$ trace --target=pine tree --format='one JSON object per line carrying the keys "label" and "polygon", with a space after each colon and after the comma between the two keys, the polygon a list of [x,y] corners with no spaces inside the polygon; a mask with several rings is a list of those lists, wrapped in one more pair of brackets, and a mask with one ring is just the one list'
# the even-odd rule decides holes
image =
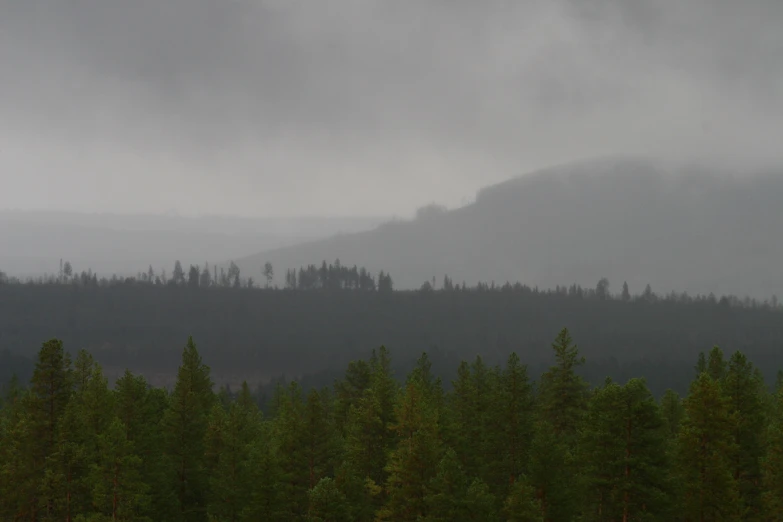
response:
{"label": "pine tree", "polygon": [[557,433],[552,425],[543,420],[538,420],[534,427],[534,436],[531,444],[528,482],[535,491],[536,503],[540,509],[541,518],[547,522],[558,522],[562,520],[576,520],[582,501],[582,477],[576,474],[575,457],[561,435]]}
{"label": "pine tree", "polygon": [[726,374],[726,370],[727,366],[723,352],[718,346],[714,346],[710,352],[707,363],[707,372],[709,373],[713,380],[720,381]]}
{"label": "pine tree", "polygon": [[172,506],[176,503],[174,491],[170,486],[170,469],[163,453],[163,434],[160,428],[162,418],[168,406],[168,398],[164,389],[150,389],[146,380],[141,376],[136,376],[126,370],[124,374],[115,384],[115,414],[122,424],[127,440],[133,443],[135,453],[140,457],[142,462],[140,470],[142,481],[150,487],[149,495],[150,499],[145,511],[151,518],[160,517],[177,517],[172,514]]}
{"label": "pine tree", "polygon": [[230,404],[227,412],[220,404],[213,405],[206,437],[207,453],[211,461],[210,478],[211,495],[208,510],[211,521],[237,521],[248,506],[252,490],[251,452],[253,441],[259,437],[261,429],[261,415],[251,395],[248,385],[244,382],[236,400]]}
{"label": "pine tree", "polygon": [[435,472],[441,454],[437,412],[428,396],[426,382],[416,379],[407,384],[405,393],[396,410],[397,421],[392,427],[398,438],[398,445],[390,454],[387,469],[389,475],[386,483],[387,501],[378,516],[380,520],[413,521],[428,514],[425,499],[429,492],[429,483]]}
{"label": "pine tree", "polygon": [[447,444],[454,448],[467,476],[474,477],[481,475],[484,469],[483,453],[486,446],[487,423],[489,414],[490,386],[489,371],[481,358],[477,357],[471,365],[463,361],[458,368],[456,380],[452,381],[453,389],[447,400],[449,405],[444,424],[444,438]]}
{"label": "pine tree", "polygon": [[[552,346],[555,353],[556,364],[543,374],[538,399],[537,415],[539,420],[532,448],[533,453],[540,449],[531,462],[530,483],[537,488],[545,520],[565,520],[576,516],[582,503],[585,485],[578,461],[578,436],[587,408],[587,383],[575,373],[576,368],[584,363],[584,358],[580,356],[567,329],[562,329]],[[562,468],[555,471],[552,467]]]}
{"label": "pine tree", "polygon": [[380,402],[374,390],[370,388],[355,406],[351,406],[345,430],[344,459],[336,474],[336,482],[348,499],[351,506],[353,518],[360,521],[372,520],[376,509],[382,500],[381,488],[385,475],[386,457],[388,449],[386,445],[388,428],[382,423]]}
{"label": "pine tree", "polygon": [[686,416],[681,426],[678,441],[678,457],[683,489],[682,509],[686,520],[712,521],[717,520],[741,520],[741,509],[738,485],[732,474],[733,463],[737,450],[733,435],[736,422],[731,413],[730,401],[723,393],[719,382],[715,380],[705,371],[692,383],[689,394],[684,401]]}
{"label": "pine tree", "polygon": [[263,422],[260,426],[260,433],[252,442],[249,451],[249,463],[251,494],[247,505],[240,514],[240,520],[244,522],[253,522],[261,520],[285,520],[286,515],[284,511],[282,486],[284,479],[273,440],[274,435],[272,422]]}
{"label": "pine tree", "polygon": [[681,399],[677,393],[668,388],[661,400],[661,411],[663,418],[665,427],[667,432],[670,437],[676,437],[679,432],[680,426],[684,416],[684,409]]}
{"label": "pine tree", "polygon": [[297,520],[305,515],[307,506],[307,493],[310,483],[309,465],[307,451],[308,444],[305,420],[305,408],[301,394],[301,389],[296,382],[292,382],[286,390],[279,390],[278,406],[274,422],[274,438],[280,467],[282,474],[282,480],[280,487],[283,516],[284,520]]}
{"label": "pine tree", "polygon": [[520,480],[515,483],[511,491],[504,504],[504,513],[508,522],[543,522],[544,518],[540,501],[536,497],[536,491],[526,480]]}
{"label": "pine tree", "polygon": [[468,484],[468,480],[453,449],[449,448],[445,453],[438,466],[437,474],[431,480],[428,493],[425,497],[428,515],[426,519],[429,522],[459,520],[463,519],[464,503]]}
{"label": "pine tree", "polygon": [[149,502],[149,485],[143,481],[141,472],[142,460],[135,452],[133,442],[128,440],[125,427],[116,416],[106,429],[98,438],[98,449],[91,473],[92,495],[92,502],[95,512],[103,516],[106,520],[142,522],[152,520],[142,515]]}
{"label": "pine tree", "polygon": [[204,441],[209,413],[214,400],[208,366],[204,365],[193,341],[190,337],[183,351],[182,362],[178,372],[176,384],[167,410],[161,422],[161,428],[165,438],[164,442],[165,454],[170,466],[170,473],[174,477],[175,501],[176,512],[171,515],[179,520],[195,521],[206,520],[206,503],[208,495],[208,478],[205,467]]}
{"label": "pine tree", "polygon": [[673,488],[670,479],[671,469],[668,457],[668,441],[663,419],[658,406],[642,379],[633,379],[624,386],[611,383],[598,390],[591,399],[581,450],[591,492],[591,520],[634,520],[646,518],[663,519],[668,515]]}
{"label": "pine tree", "polygon": [[484,521],[496,520],[495,515],[495,506],[496,500],[485,483],[479,479],[470,482],[462,469],[455,451],[449,448],[445,453],[438,466],[437,474],[431,479],[425,501],[427,508],[427,516],[421,519],[430,522],[443,522],[467,520]]}
{"label": "pine tree", "polygon": [[29,391],[20,389],[13,380],[3,400],[3,407],[0,411],[0,520],[29,520],[34,519],[37,506],[29,500],[35,498],[38,486],[39,478],[35,465],[35,446],[32,439],[33,427],[32,408],[31,403],[33,399]]}
{"label": "pine tree", "polygon": [[351,522],[352,518],[346,497],[339,489],[333,478],[325,477],[320,479],[316,485],[308,491],[308,513],[306,518],[307,522]]}
{"label": "pine tree", "polygon": [[762,500],[765,519],[776,522],[783,522],[783,388],[778,388],[775,398],[774,416],[767,429],[768,444],[766,454],[762,461],[762,471],[763,475],[762,482],[763,487]]}
{"label": "pine tree", "polygon": [[586,409],[587,392],[588,384],[575,373],[576,368],[584,364],[585,359],[579,356],[577,346],[573,345],[571,337],[567,329],[562,329],[552,346],[555,353],[556,364],[547,371],[542,377],[539,396],[539,412],[542,418],[550,423],[556,434],[569,438],[575,437]]}
{"label": "pine tree", "polygon": [[[35,370],[32,378],[30,400],[26,402],[30,410],[30,432],[33,460],[31,473],[28,479],[44,485],[50,458],[56,450],[59,431],[59,423],[68,404],[73,386],[70,356],[65,352],[61,341],[54,339],[43,344],[39,352]],[[55,516],[55,505],[57,493],[45,485],[29,498],[32,518]],[[51,484],[51,479],[45,482]]]}
{"label": "pine tree", "polygon": [[764,431],[767,424],[764,399],[766,392],[763,379],[759,373],[741,352],[735,352],[730,358],[723,383],[724,393],[730,398],[730,407],[735,420],[733,436],[737,450],[734,456],[733,469],[734,479],[738,481],[746,520],[761,520],[762,514],[761,497],[761,475],[760,462],[764,454]]}
{"label": "pine tree", "polygon": [[308,473],[308,489],[312,489],[323,477],[333,474],[338,443],[330,412],[328,399],[324,400],[325,393],[313,389],[308,393],[304,415],[305,455],[307,459]]}
{"label": "pine tree", "polygon": [[387,479],[387,457],[394,444],[396,433],[390,428],[395,420],[395,409],[399,394],[399,387],[392,374],[390,353],[383,345],[378,351],[374,351],[370,360],[370,385],[364,392],[361,398],[350,408],[345,428],[344,456],[342,464],[335,474],[338,486],[346,495],[353,509],[352,516],[357,520],[370,520],[379,506],[385,501],[383,487]]}
{"label": "pine tree", "polygon": [[337,427],[340,433],[344,434],[344,430],[350,408],[356,404],[370,385],[372,376],[370,366],[365,360],[359,360],[350,362],[346,371],[344,379],[336,382],[334,386],[337,403],[336,408],[336,421]]}

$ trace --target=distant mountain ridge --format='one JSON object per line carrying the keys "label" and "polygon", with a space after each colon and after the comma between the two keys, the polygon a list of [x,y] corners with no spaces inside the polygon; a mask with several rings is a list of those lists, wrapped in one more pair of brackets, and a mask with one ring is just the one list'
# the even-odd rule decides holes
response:
{"label": "distant mountain ridge", "polygon": [[164,215],[133,215],[30,211],[0,211],[0,271],[20,277],[57,273],[60,259],[70,261],[76,271],[91,269],[102,276],[119,275],[134,275],[151,265],[157,273],[165,269],[170,274],[176,260],[189,264],[215,263],[225,258],[241,257],[259,250],[279,247],[330,236],[340,231],[355,231],[373,227],[385,219],[377,217],[338,217],[246,218],[215,216],[187,217]]}
{"label": "distant mountain ridge", "polygon": [[563,165],[539,171],[479,190],[474,203],[454,210],[421,212],[414,221],[389,222],[369,231],[343,235],[261,253],[236,261],[243,271],[270,261],[280,275],[287,268],[340,259],[343,264],[364,266],[373,271],[385,270],[393,275],[396,288],[417,288],[434,277],[438,286],[446,274],[458,283],[519,281],[544,287],[576,283],[593,287],[602,276],[610,279],[610,291],[618,292],[625,280],[636,293],[649,283],[656,292],[685,291],[690,293],[750,295],[762,298],[783,294],[783,203],[783,169],[750,171],[710,168],[702,164],[667,163],[644,158],[609,158]]}

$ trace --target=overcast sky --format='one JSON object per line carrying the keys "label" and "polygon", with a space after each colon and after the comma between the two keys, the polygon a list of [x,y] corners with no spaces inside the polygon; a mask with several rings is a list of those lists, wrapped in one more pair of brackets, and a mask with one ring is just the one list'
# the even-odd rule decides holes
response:
{"label": "overcast sky", "polygon": [[415,208],[434,200],[455,207],[482,187],[542,166],[591,156],[615,154],[689,155],[747,162],[779,160],[783,122],[783,5],[780,0],[189,0],[0,0],[0,208],[41,208],[91,211],[213,213],[248,215],[379,214],[410,215]]}

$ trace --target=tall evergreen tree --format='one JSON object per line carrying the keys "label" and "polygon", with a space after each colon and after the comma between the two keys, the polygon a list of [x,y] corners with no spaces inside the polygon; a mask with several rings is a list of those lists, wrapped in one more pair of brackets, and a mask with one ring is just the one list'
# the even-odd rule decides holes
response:
{"label": "tall evergreen tree", "polygon": [[733,475],[733,464],[737,450],[734,438],[736,421],[731,412],[730,400],[724,395],[719,382],[715,381],[708,372],[702,372],[693,383],[688,396],[684,402],[686,417],[681,426],[678,441],[679,470],[682,475],[682,486],[683,490],[682,509],[685,520],[713,521],[724,520],[741,520],[742,512],[738,484]]}
{"label": "tall evergreen tree", "polygon": [[761,472],[760,463],[765,451],[764,444],[765,427],[767,423],[764,400],[766,392],[762,377],[759,373],[741,352],[735,352],[730,358],[723,383],[724,392],[730,398],[730,408],[735,420],[733,436],[737,451],[734,455],[733,470],[734,479],[738,481],[743,504],[744,520],[762,520],[761,491]]}
{"label": "tall evergreen tree", "polygon": [[13,383],[4,397],[3,406],[0,410],[0,520],[34,520],[37,506],[30,500],[35,498],[38,486],[39,476],[35,466],[36,448],[32,437],[34,424],[32,415],[33,409],[31,403],[33,399],[29,392],[18,387]]}
{"label": "tall evergreen tree", "polygon": [[[587,383],[574,371],[586,361],[581,357],[567,329],[562,329],[552,346],[555,353],[556,364],[542,375],[537,408],[538,423],[533,445],[534,454],[538,450],[531,464],[531,483],[537,488],[545,520],[564,520],[576,517],[582,502],[585,483],[577,460],[578,450],[578,436],[587,408]],[[553,467],[561,468],[554,471]]]}
{"label": "tall evergreen tree", "polygon": [[484,482],[477,478],[471,483],[463,471],[456,453],[450,447],[445,453],[438,466],[437,473],[430,481],[428,493],[425,497],[425,503],[427,507],[427,515],[421,519],[428,522],[443,522],[469,520],[474,521],[491,521],[496,520],[495,504],[496,500]]}
{"label": "tall evergreen tree", "polygon": [[319,481],[313,488],[308,491],[308,496],[309,504],[307,518],[307,522],[351,522],[352,518],[346,497],[338,487],[335,481],[329,477],[323,477]]}
{"label": "tall evergreen tree", "polygon": [[152,519],[143,515],[149,502],[149,485],[144,482],[141,473],[142,459],[135,453],[133,442],[128,440],[125,426],[116,416],[106,429],[98,438],[98,447],[96,462],[92,465],[91,476],[93,513],[97,514],[92,519],[128,522],[144,522]]}
{"label": "tall evergreen tree", "polygon": [[677,393],[668,388],[661,400],[661,410],[666,430],[670,437],[676,437],[679,432],[679,429],[684,416],[684,408],[681,399]]}
{"label": "tall evergreen tree", "polygon": [[764,514],[767,520],[777,522],[783,522],[783,388],[779,388],[775,395],[774,415],[767,429],[768,444],[766,454],[762,461],[762,481],[763,489],[762,498]]}
{"label": "tall evergreen tree", "polygon": [[533,428],[533,403],[532,390],[527,374],[527,367],[522,365],[516,353],[511,353],[503,370],[489,373],[494,384],[491,388],[489,406],[486,414],[487,424],[485,428],[482,477],[499,499],[506,499],[512,486],[524,472],[528,461]]}
{"label": "tall evergreen tree", "polygon": [[398,437],[397,447],[391,452],[387,468],[389,475],[386,483],[387,501],[379,513],[380,520],[414,521],[427,516],[427,507],[425,499],[430,492],[430,482],[437,468],[441,453],[437,412],[427,392],[427,384],[419,378],[407,383],[405,393],[396,411],[397,422],[391,427]]}
{"label": "tall evergreen tree", "polygon": [[203,362],[191,337],[183,350],[182,363],[178,371],[177,379],[170,402],[161,422],[161,428],[164,434],[165,455],[169,463],[171,474],[174,478],[175,506],[174,520],[192,521],[196,522],[206,520],[208,491],[208,478],[205,466],[204,442],[207,426],[209,412],[215,400],[208,366]]}
{"label": "tall evergreen tree", "polygon": [[170,487],[170,468],[164,456],[163,434],[160,428],[162,418],[168,406],[168,398],[164,389],[151,389],[143,376],[136,376],[126,370],[122,377],[115,382],[115,414],[122,424],[127,440],[133,443],[134,452],[141,458],[140,474],[142,482],[149,485],[149,503],[141,508],[151,517],[174,516],[169,514],[172,505],[176,503],[174,490]]}
{"label": "tall evergreen tree", "polygon": [[587,392],[588,386],[585,380],[576,374],[575,370],[585,362],[584,357],[580,357],[577,346],[572,344],[572,339],[567,329],[562,329],[552,346],[555,353],[556,364],[543,374],[541,381],[539,396],[539,415],[552,426],[556,434],[572,439],[576,436],[582,419],[586,410]]}
{"label": "tall evergreen tree", "polygon": [[591,509],[587,518],[594,520],[638,520],[648,518],[660,520],[670,516],[671,498],[674,492],[670,478],[671,470],[667,448],[668,440],[663,419],[658,406],[643,380],[633,379],[624,386],[611,383],[597,391],[591,399],[581,450],[591,492],[589,505]]}
{"label": "tall evergreen tree", "polygon": [[[29,479],[42,484],[46,474],[47,464],[55,450],[58,439],[59,423],[66,408],[73,388],[72,370],[69,355],[65,352],[61,340],[53,339],[43,344],[39,352],[35,370],[31,382],[31,395],[27,404],[30,409],[31,432],[30,433],[33,457],[33,468]],[[56,493],[50,488],[44,488],[30,498],[30,509],[32,519],[39,518],[39,507],[41,517],[51,517],[55,515]]]}
{"label": "tall evergreen tree", "polygon": [[283,514],[281,519],[290,520],[298,520],[305,515],[307,507],[307,493],[310,483],[309,465],[307,453],[308,445],[305,417],[305,408],[301,393],[301,389],[296,382],[292,382],[287,389],[279,389],[279,404],[274,422],[274,436],[282,478],[280,489]]}
{"label": "tall evergreen tree", "polygon": [[237,522],[248,508],[252,493],[253,483],[251,465],[251,454],[253,442],[261,435],[261,415],[252,397],[247,383],[243,382],[237,399],[231,403],[226,412],[220,404],[213,405],[207,432],[207,454],[211,461],[210,478],[210,487],[211,493],[208,509],[211,522]]}

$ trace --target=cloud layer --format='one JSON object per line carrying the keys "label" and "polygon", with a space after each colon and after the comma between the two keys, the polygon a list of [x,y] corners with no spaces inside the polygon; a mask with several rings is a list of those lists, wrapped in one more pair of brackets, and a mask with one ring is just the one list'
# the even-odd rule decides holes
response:
{"label": "cloud layer", "polygon": [[783,4],[776,0],[657,0],[517,0],[404,2],[388,0],[25,0],[0,0],[0,177],[0,207],[200,213],[211,212],[252,215],[408,213],[430,200],[456,205],[480,187],[545,165],[596,155],[639,153],[661,156],[696,156],[739,165],[778,161],[783,112]]}

